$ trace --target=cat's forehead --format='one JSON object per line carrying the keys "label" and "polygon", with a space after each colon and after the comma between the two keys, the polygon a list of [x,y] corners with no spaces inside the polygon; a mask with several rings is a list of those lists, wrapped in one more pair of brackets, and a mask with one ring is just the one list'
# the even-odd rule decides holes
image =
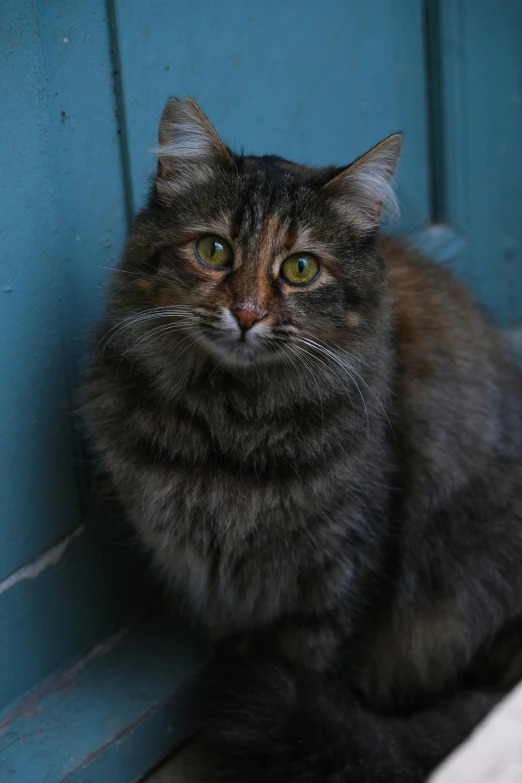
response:
{"label": "cat's forehead", "polygon": [[251,176],[277,184],[283,187],[288,186],[296,188],[300,186],[313,189],[319,189],[338,171],[334,166],[320,167],[313,167],[302,164],[274,155],[265,155],[261,156],[248,156],[241,159],[241,168]]}
{"label": "cat's forehead", "polygon": [[243,187],[239,188],[238,198],[231,216],[231,231],[234,239],[239,239],[251,246],[258,243],[264,243],[267,236],[272,237],[272,242],[289,247],[294,243],[295,237],[308,227],[314,213],[315,190],[307,186],[299,174],[284,169],[285,160],[279,166],[279,160],[275,159],[268,162],[262,160],[260,166],[258,161],[253,161],[243,181]]}
{"label": "cat's forehead", "polygon": [[316,220],[321,210],[322,200],[319,196],[327,175],[324,170],[311,168],[271,155],[259,157],[252,156],[242,159],[238,173],[238,185],[235,189],[234,210],[234,223],[248,231],[253,231],[255,226],[268,221],[273,225],[280,223],[286,230],[293,226]]}

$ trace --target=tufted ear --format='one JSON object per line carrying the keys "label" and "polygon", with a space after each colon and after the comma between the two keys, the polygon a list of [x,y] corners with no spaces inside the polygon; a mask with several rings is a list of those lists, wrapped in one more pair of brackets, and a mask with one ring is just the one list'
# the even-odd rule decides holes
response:
{"label": "tufted ear", "polygon": [[362,233],[371,233],[377,229],[383,209],[393,216],[399,212],[396,197],[390,181],[398,163],[402,145],[402,135],[397,133],[388,137],[371,149],[327,183],[324,187],[332,196],[346,215]]}
{"label": "tufted ear", "polygon": [[167,101],[161,117],[158,136],[159,146],[155,151],[158,155],[158,184],[160,188],[162,180],[175,181],[179,176],[183,181],[191,171],[193,175],[197,167],[211,167],[221,164],[228,164],[232,162],[232,157],[215,130],[196,102],[188,97],[184,102],[176,98],[172,98]]}

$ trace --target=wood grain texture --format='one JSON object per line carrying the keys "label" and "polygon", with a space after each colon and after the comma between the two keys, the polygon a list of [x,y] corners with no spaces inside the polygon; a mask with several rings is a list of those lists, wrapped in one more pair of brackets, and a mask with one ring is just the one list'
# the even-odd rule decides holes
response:
{"label": "wood grain texture", "polygon": [[184,623],[171,617],[167,623],[156,623],[122,631],[106,643],[93,649],[89,655],[19,704],[10,714],[0,715],[0,780],[5,783],[129,783],[140,778],[183,739],[188,729],[184,708],[183,686],[205,661],[207,653],[204,645],[195,633],[190,633]]}

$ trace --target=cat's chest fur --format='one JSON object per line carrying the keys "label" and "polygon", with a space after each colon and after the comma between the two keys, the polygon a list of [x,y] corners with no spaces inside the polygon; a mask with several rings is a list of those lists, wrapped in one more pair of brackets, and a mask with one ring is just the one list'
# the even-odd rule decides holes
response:
{"label": "cat's chest fur", "polygon": [[373,442],[364,429],[354,432],[354,410],[344,397],[332,398],[327,408],[265,407],[232,394],[202,403],[193,390],[191,395],[166,407],[135,407],[125,415],[126,441],[119,454],[112,454],[113,468],[137,529],[169,581],[179,588],[207,625],[224,633],[237,628],[254,627],[295,612],[318,614],[350,600],[357,601],[352,592],[369,560],[363,541],[365,520],[384,505],[383,491],[374,487],[375,466],[383,458],[380,449],[371,463],[367,458]]}

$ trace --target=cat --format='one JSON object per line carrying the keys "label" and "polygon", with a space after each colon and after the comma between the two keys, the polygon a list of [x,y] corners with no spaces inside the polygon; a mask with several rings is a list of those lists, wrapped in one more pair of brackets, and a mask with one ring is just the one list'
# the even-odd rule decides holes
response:
{"label": "cat", "polygon": [[311,168],[274,156],[239,156],[226,147],[196,102],[172,98],[167,103],[160,122],[157,172],[147,205],[134,222],[109,298],[85,385],[83,408],[87,429],[132,522],[165,579],[205,626],[222,653],[209,671],[202,697],[203,726],[188,748],[202,778],[236,781],[346,781],[418,783],[455,747],[522,674],[522,378],[499,333],[448,270],[428,260],[402,240],[378,233],[384,208],[395,202],[391,183],[403,139],[394,133],[349,166]]}

